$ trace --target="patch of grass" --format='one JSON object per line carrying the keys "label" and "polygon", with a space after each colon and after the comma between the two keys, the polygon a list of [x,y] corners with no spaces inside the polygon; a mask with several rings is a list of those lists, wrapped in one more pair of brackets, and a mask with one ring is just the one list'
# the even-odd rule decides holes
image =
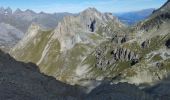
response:
{"label": "patch of grass", "polygon": [[20,48],[17,50],[13,52],[18,52],[15,54],[21,53],[20,55],[16,55],[16,57],[17,59],[22,61],[29,62],[37,63],[40,58],[43,51],[50,37],[49,37],[52,31],[39,31],[36,36],[37,37],[35,37],[31,40],[29,42],[25,47],[26,48]]}
{"label": "patch of grass", "polygon": [[164,61],[163,64],[163,68],[169,71],[170,71],[170,59],[168,59]]}
{"label": "patch of grass", "polygon": [[132,77],[137,74],[134,70],[128,70],[126,73],[127,77]]}
{"label": "patch of grass", "polygon": [[90,34],[90,38],[95,41],[103,39],[102,38],[102,37],[98,35],[94,34]]}
{"label": "patch of grass", "polygon": [[[84,57],[86,55],[88,47],[88,45],[80,44],[76,44],[73,48],[69,50],[65,53],[61,53],[59,54],[55,53],[49,56],[48,59],[48,65],[41,65],[47,68],[45,72],[46,72],[51,75],[57,77],[59,76],[62,81],[66,81],[66,80],[70,79],[70,77],[75,75],[75,71],[78,65],[81,62],[82,58],[80,57]],[[53,58],[53,55],[57,55],[55,56]],[[57,60],[54,60],[55,59]]]}
{"label": "patch of grass", "polygon": [[126,69],[130,67],[131,67],[131,61],[121,61],[117,62],[117,63],[113,71],[114,75],[116,72],[116,74],[120,74],[122,72]]}
{"label": "patch of grass", "polygon": [[152,58],[152,62],[153,60],[154,62],[162,60],[162,57],[158,54],[156,55]]}
{"label": "patch of grass", "polygon": [[57,62],[59,63],[56,63],[57,59],[60,55],[60,44],[58,40],[52,40],[49,45],[49,51],[48,51],[46,56],[40,64],[42,70],[47,73],[50,74],[52,74],[57,73],[55,72],[59,69],[55,66],[58,64],[61,65],[59,64],[63,64],[62,58],[58,59],[61,60]]}

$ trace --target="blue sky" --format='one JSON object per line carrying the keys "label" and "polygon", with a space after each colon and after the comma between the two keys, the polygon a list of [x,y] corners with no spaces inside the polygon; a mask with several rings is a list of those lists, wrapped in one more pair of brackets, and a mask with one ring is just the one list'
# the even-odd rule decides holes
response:
{"label": "blue sky", "polygon": [[158,8],[168,0],[0,0],[0,6],[3,7],[10,7],[13,9],[19,8],[23,10],[27,9],[31,9],[37,12],[43,11],[46,12],[50,13],[59,12],[67,12],[76,13],[81,11],[89,7],[94,7],[98,9],[99,11],[104,12],[111,12],[116,13],[134,11],[150,8]]}

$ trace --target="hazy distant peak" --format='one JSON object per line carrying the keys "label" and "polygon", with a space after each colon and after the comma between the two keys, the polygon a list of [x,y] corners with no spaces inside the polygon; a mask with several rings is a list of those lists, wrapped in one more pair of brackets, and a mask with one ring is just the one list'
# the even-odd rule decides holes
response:
{"label": "hazy distant peak", "polygon": [[32,10],[28,9],[24,11],[27,13],[31,13],[34,14],[36,13]]}
{"label": "hazy distant peak", "polygon": [[4,7],[0,7],[0,10],[4,10]]}
{"label": "hazy distant peak", "polygon": [[9,7],[8,7],[5,9],[11,11],[13,10]]}
{"label": "hazy distant peak", "polygon": [[96,8],[92,7],[87,8],[85,11],[90,11],[99,12]]}
{"label": "hazy distant peak", "polygon": [[46,13],[42,11],[38,14],[46,14]]}
{"label": "hazy distant peak", "polygon": [[7,9],[6,7],[5,13],[8,14],[12,14],[12,10],[9,6]]}
{"label": "hazy distant peak", "polygon": [[14,12],[14,14],[22,13],[23,11],[21,9],[17,8]]}
{"label": "hazy distant peak", "polygon": [[0,7],[0,14],[3,14],[5,10],[3,7]]}
{"label": "hazy distant peak", "polygon": [[9,7],[5,8],[1,7],[0,9],[0,13],[3,14],[7,15],[8,14],[12,14],[12,9]]}

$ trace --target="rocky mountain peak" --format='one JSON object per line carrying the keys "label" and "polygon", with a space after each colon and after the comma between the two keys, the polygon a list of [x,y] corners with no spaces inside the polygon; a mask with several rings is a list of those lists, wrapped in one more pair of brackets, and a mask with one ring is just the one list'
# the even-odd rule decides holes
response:
{"label": "rocky mountain peak", "polygon": [[[95,8],[89,8],[80,13],[80,16],[84,18],[84,19],[89,19],[90,17],[90,20],[100,20],[107,21],[109,18],[112,19],[114,18],[111,13],[102,13]],[[87,21],[88,20],[86,20],[86,21]]]}
{"label": "rocky mountain peak", "polygon": [[37,14],[35,12],[29,9],[28,9],[24,11],[27,13],[33,14]]}
{"label": "rocky mountain peak", "polygon": [[19,14],[24,12],[21,10],[21,9],[17,8],[14,12],[14,14]]}
{"label": "rocky mountain peak", "polygon": [[0,14],[3,14],[5,10],[3,7],[0,7]]}
{"label": "rocky mountain peak", "polygon": [[80,13],[100,13],[96,8],[92,8],[90,7],[88,8],[82,12]]}
{"label": "rocky mountain peak", "polygon": [[[55,30],[55,34],[54,34],[56,38],[60,41],[61,45],[62,48],[66,50],[67,50],[68,47],[72,47],[76,44],[74,43],[84,42],[84,40],[90,40],[87,37],[87,35],[91,33],[91,34],[95,34],[97,30],[98,30],[100,26],[103,26],[108,24],[108,22],[112,22],[113,24],[115,23],[119,23],[119,21],[115,21],[117,20],[109,13],[102,13],[97,10],[94,8],[89,8],[80,13],[76,16],[66,16],[58,25]],[[81,36],[80,34],[81,32]]]}
{"label": "rocky mountain peak", "polygon": [[28,29],[28,32],[27,30],[26,35],[33,36],[35,36],[38,32],[38,31],[43,29],[39,24],[33,23],[32,23]]}
{"label": "rocky mountain peak", "polygon": [[5,8],[1,7],[0,10],[0,14],[6,14],[4,15],[12,14],[12,9],[9,7]]}
{"label": "rocky mountain peak", "polygon": [[4,7],[0,7],[0,10],[4,10]]}
{"label": "rocky mountain peak", "polygon": [[4,13],[6,14],[4,15],[11,15],[12,14],[12,10],[9,6],[8,8],[6,8]]}

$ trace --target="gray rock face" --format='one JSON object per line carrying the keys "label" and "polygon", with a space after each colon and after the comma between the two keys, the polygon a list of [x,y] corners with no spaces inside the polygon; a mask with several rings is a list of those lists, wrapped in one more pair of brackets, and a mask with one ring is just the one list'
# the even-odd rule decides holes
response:
{"label": "gray rock face", "polygon": [[127,34],[115,34],[112,39],[112,42],[119,44],[121,44],[126,42],[130,39],[129,38]]}
{"label": "gray rock face", "polygon": [[149,40],[147,40],[145,41],[141,44],[142,49],[143,48],[147,48],[149,45],[150,41]]}
{"label": "gray rock face", "polygon": [[[131,65],[133,65],[137,63],[138,63],[139,58],[138,55],[131,51],[125,48],[117,47],[116,47],[113,49],[112,49],[109,47],[105,45],[105,46],[98,47],[95,51],[94,55],[95,55],[97,63],[96,62],[96,67],[101,68],[105,68],[109,66],[114,66],[114,63],[115,65],[117,61],[130,61],[131,63]],[[112,46],[114,46],[113,44]]]}

